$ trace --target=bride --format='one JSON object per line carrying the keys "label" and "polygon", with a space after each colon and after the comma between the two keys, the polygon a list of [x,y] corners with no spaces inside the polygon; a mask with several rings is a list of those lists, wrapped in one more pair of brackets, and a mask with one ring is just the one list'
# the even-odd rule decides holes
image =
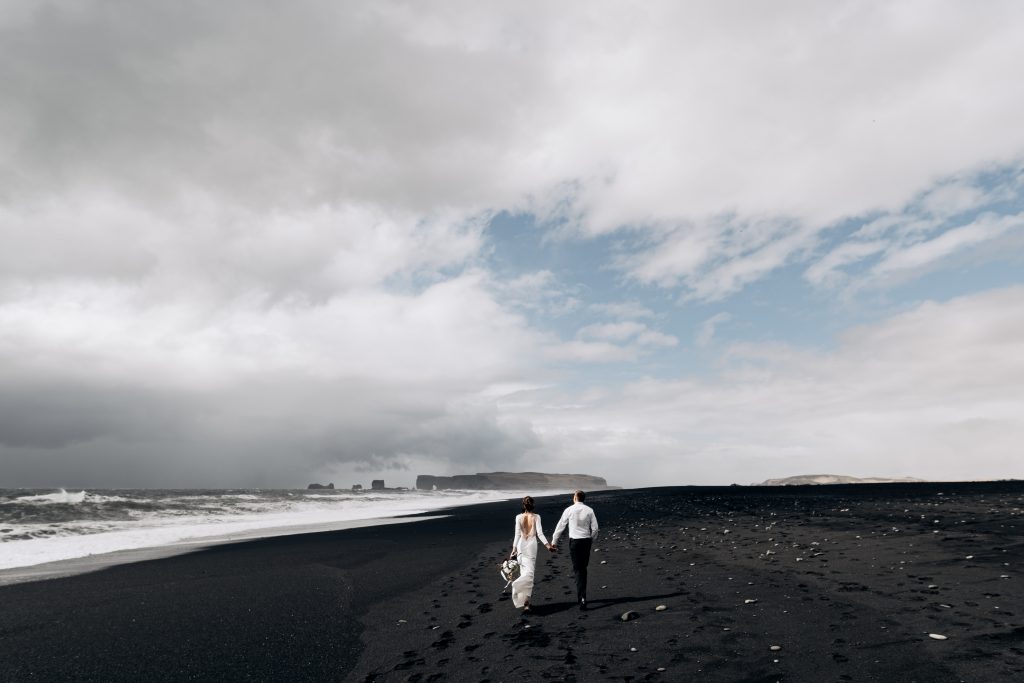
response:
{"label": "bride", "polygon": [[527,496],[522,499],[523,512],[516,516],[513,544],[510,559],[517,556],[521,572],[519,578],[512,583],[512,600],[515,608],[522,608],[524,612],[530,612],[530,599],[532,595],[537,554],[537,542],[538,538],[550,552],[552,547],[543,532],[540,516],[534,512],[534,501],[532,497]]}

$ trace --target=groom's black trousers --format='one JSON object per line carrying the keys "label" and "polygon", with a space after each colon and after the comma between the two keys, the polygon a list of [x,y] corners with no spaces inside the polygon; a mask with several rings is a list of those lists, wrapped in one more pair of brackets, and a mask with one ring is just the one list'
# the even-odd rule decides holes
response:
{"label": "groom's black trousers", "polygon": [[592,546],[592,538],[578,539],[574,539],[570,538],[569,543],[570,555],[576,583],[577,595],[578,601],[586,599],[588,568]]}

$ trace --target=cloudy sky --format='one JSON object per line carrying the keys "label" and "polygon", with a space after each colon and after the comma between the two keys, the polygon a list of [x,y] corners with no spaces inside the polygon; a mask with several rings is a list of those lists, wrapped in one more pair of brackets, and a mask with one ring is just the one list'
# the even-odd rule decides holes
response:
{"label": "cloudy sky", "polygon": [[1024,4],[1017,2],[533,3],[75,1],[3,0],[0,14],[0,486],[303,486],[311,480],[411,485],[416,475],[499,470],[586,471],[624,486],[744,483],[803,473],[962,479],[1024,477],[1024,92]]}

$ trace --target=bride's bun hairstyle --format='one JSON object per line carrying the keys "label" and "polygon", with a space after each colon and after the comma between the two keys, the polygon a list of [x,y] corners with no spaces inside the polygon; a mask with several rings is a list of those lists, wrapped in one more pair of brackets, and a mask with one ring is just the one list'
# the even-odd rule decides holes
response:
{"label": "bride's bun hairstyle", "polygon": [[522,506],[524,512],[533,512],[534,508],[534,499],[530,496],[525,496],[522,500]]}

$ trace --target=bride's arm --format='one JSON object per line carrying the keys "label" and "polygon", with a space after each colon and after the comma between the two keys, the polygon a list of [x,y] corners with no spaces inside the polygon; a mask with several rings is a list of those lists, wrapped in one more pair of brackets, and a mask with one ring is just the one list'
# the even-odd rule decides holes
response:
{"label": "bride's arm", "polygon": [[514,523],[515,527],[514,531],[514,535],[512,547],[512,550],[510,554],[510,558],[516,554],[518,543],[521,537],[521,529],[519,521],[519,516],[517,516]]}
{"label": "bride's arm", "polygon": [[537,538],[540,540],[543,545],[548,546],[549,544],[548,540],[545,535],[542,526],[541,518],[539,514],[535,514],[535,526]]}

